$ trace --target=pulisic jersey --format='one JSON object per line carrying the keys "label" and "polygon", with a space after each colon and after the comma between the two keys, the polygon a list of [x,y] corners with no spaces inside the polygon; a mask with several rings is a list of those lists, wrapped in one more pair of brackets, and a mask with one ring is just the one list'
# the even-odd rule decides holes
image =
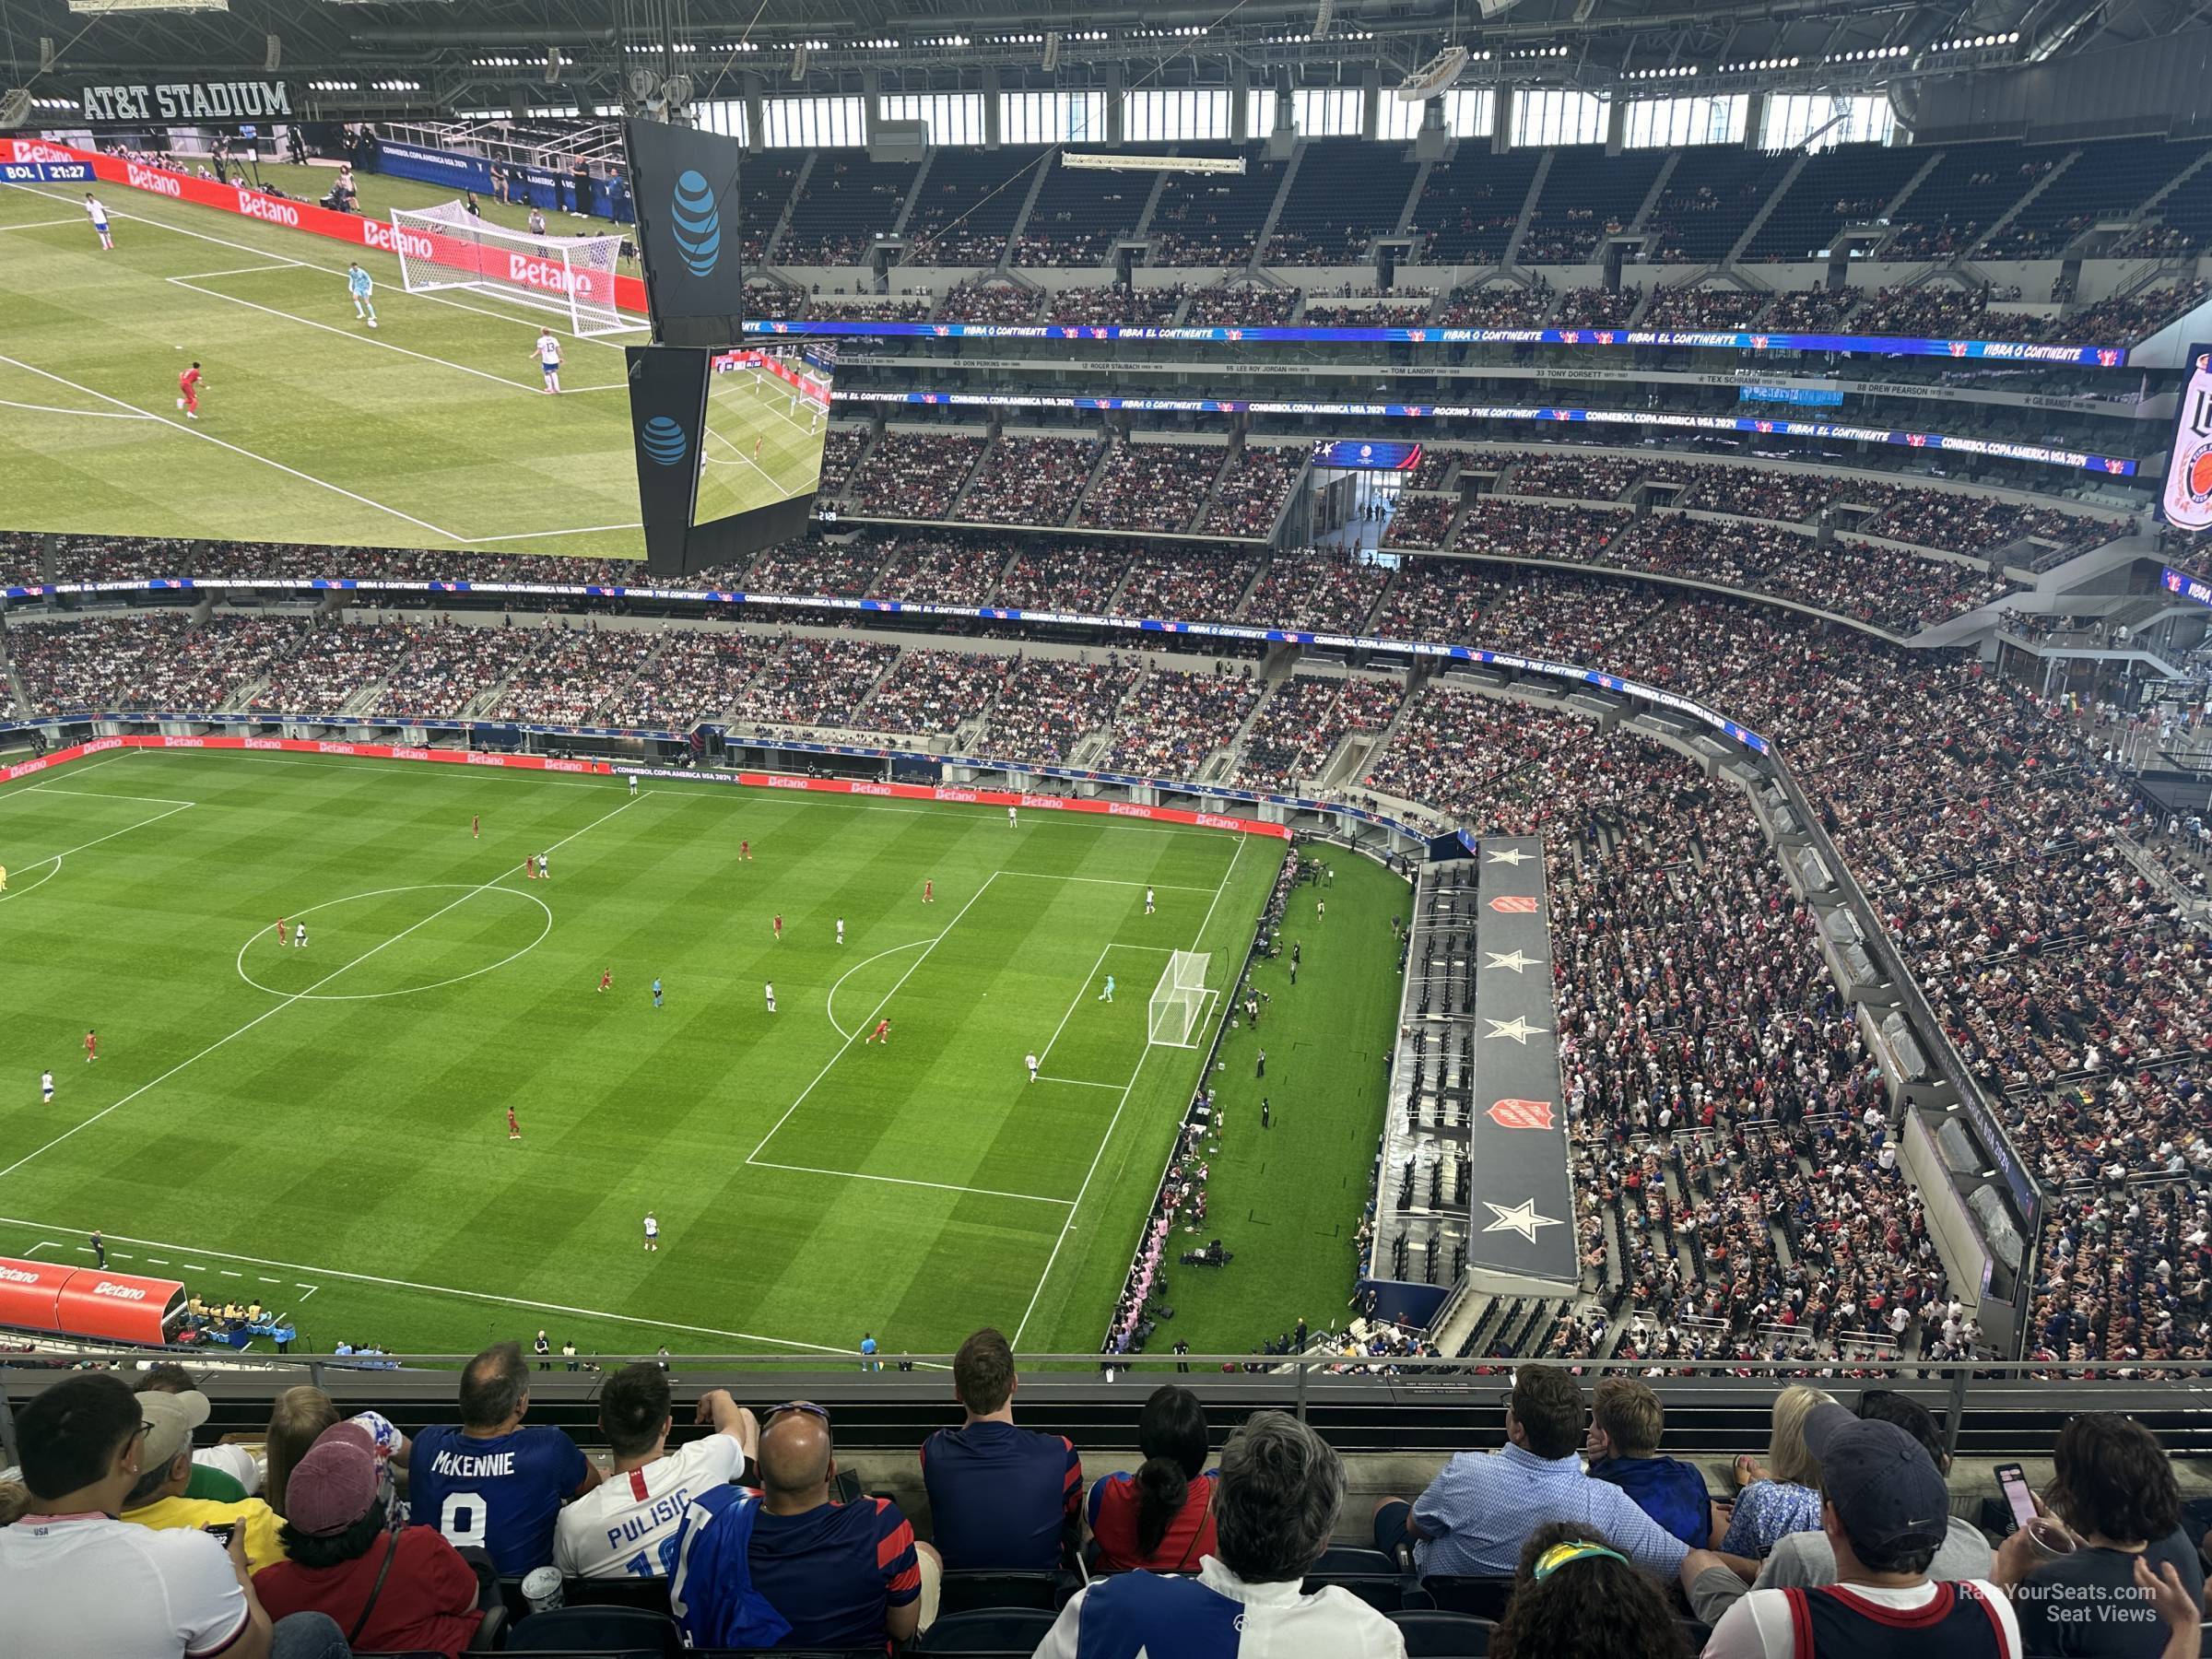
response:
{"label": "pulisic jersey", "polygon": [[552,1560],[555,1524],[563,1500],[583,1482],[589,1469],[582,1452],[563,1430],[526,1425],[502,1436],[477,1440],[453,1424],[428,1428],[414,1440],[409,1466],[411,1512],[416,1523],[435,1525],[453,1545],[485,1547],[501,1576],[520,1576]]}
{"label": "pulisic jersey", "polygon": [[692,1441],[636,1470],[609,1477],[600,1487],[563,1510],[558,1522],[554,1563],[566,1578],[665,1578],[673,1573],[682,1517],[693,1496],[738,1479],[746,1468],[743,1452],[735,1437],[717,1432]]}

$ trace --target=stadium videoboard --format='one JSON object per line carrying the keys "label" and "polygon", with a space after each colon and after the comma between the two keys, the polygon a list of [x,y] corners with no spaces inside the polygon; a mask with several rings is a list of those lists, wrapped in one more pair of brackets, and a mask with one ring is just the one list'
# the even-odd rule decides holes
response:
{"label": "stadium videoboard", "polygon": [[729,136],[633,118],[624,123],[640,251],[654,340],[663,345],[719,349],[737,342],[742,335],[744,291],[738,184],[743,146]]}
{"label": "stadium videoboard", "polygon": [[1423,446],[1416,441],[1394,441],[1342,440],[1317,441],[1312,453],[1312,461],[1318,466],[1341,469],[1406,471],[1418,469]]}
{"label": "stadium videoboard", "polygon": [[2212,349],[2197,345],[2187,357],[2191,373],[2177,400],[2176,421],[2160,496],[2161,511],[2167,522],[2179,529],[2199,534],[2212,527]]}

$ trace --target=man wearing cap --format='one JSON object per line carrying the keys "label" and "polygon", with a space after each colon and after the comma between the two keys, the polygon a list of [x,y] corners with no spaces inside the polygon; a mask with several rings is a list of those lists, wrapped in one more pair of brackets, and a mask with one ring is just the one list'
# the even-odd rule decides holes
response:
{"label": "man wearing cap", "polygon": [[218,1529],[218,1537],[233,1532],[242,1538],[248,1566],[257,1573],[283,1558],[277,1535],[279,1519],[265,1501],[253,1498],[231,1501],[194,1499],[187,1494],[193,1477],[192,1433],[206,1422],[211,1407],[206,1396],[195,1390],[180,1393],[149,1392],[135,1396],[147,1427],[143,1445],[140,1477],[123,1500],[122,1520],[154,1529]]}
{"label": "man wearing cap", "polygon": [[16,1418],[30,1511],[0,1531],[0,1637],[11,1652],[51,1655],[74,1653],[265,1659],[271,1652],[272,1624],[258,1600],[236,1536],[228,1549],[206,1533],[151,1533],[113,1519],[147,1462],[143,1441],[149,1426],[125,1384],[110,1371],[71,1375],[34,1396]]}
{"label": "man wearing cap", "polygon": [[2019,1659],[2020,1630],[2006,1596],[1986,1579],[1933,1582],[1927,1572],[1949,1529],[1948,1491],[1935,1464],[1916,1438],[1892,1422],[1858,1418],[1836,1404],[1818,1406],[1805,1419],[1805,1442],[1819,1465],[1822,1528],[1836,1559],[1836,1583],[1828,1586],[1751,1590],[1723,1617],[1703,1651],[1708,1659]]}
{"label": "man wearing cap", "polygon": [[553,1563],[566,1578],[666,1578],[673,1570],[677,1535],[685,1510],[695,1494],[738,1481],[757,1456],[759,1431],[755,1418],[722,1388],[705,1392],[696,1405],[696,1421],[715,1430],[670,1451],[666,1443],[674,1426],[667,1373],[656,1364],[634,1362],[610,1376],[602,1393],[598,1421],[615,1457],[607,1477],[596,1489],[562,1510],[558,1522]]}
{"label": "man wearing cap", "polygon": [[348,1421],[328,1427],[288,1475],[285,1498],[291,1512],[280,1533],[286,1559],[266,1570],[255,1586],[274,1617],[313,1610],[331,1617],[358,1651],[460,1653],[475,1640],[483,1618],[477,1573],[436,1528],[418,1524],[392,1533],[380,1485],[373,1435],[359,1423]]}

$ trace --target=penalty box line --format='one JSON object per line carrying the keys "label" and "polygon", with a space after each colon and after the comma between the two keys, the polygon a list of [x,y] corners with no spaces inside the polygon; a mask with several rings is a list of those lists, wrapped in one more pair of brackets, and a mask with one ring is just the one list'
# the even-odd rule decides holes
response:
{"label": "penalty box line", "polygon": [[[202,1255],[253,1266],[315,1273],[322,1279],[345,1281],[600,1320],[613,1324],[756,1342],[814,1353],[851,1355],[851,1347],[822,1345],[747,1332],[682,1324],[498,1294],[218,1251],[197,1250],[160,1241],[108,1233],[106,1239],[176,1253],[181,1257]],[[0,1216],[0,1225],[32,1230],[84,1234],[91,1230]],[[189,1271],[207,1271],[198,1264],[182,1260],[179,1265]]]}
{"label": "penalty box line", "polygon": [[[26,1257],[35,1258],[44,1250],[66,1251],[72,1249],[79,1255],[96,1256],[97,1253],[88,1245],[69,1246],[65,1241],[42,1239],[24,1251]],[[214,1272],[223,1277],[243,1279],[250,1276],[229,1269],[211,1269],[202,1264],[179,1261],[177,1265],[182,1270],[204,1273]],[[302,1303],[317,1292],[321,1286],[294,1280],[289,1283],[303,1293],[300,1299]],[[109,1251],[107,1260],[116,1262],[133,1262],[141,1258],[134,1253]],[[252,1276],[263,1284],[281,1287],[288,1281],[276,1277],[256,1274]],[[169,1266],[169,1259],[147,1254],[144,1258],[149,1266]]]}
{"label": "penalty box line", "polygon": [[[346,962],[297,993],[290,994],[252,1019],[118,1100],[0,1170],[1,1182],[45,1154],[272,1018],[310,996],[344,974],[484,892],[499,887],[514,873],[504,869],[500,876],[468,889],[453,900]],[[655,793],[647,789],[546,849],[557,850]]]}
{"label": "penalty box line", "polygon": [[[1014,1335],[1014,1344],[1018,1347],[1069,1234],[1075,1230],[1076,1218],[1105,1152],[1112,1143],[1128,1100],[1155,1046],[1147,1041],[1127,1083],[1123,1086],[1110,1121],[1038,1282]],[[1227,869],[1200,924],[1190,948],[1194,951],[1201,945],[1217,907],[1231,880],[1247,837],[1240,834]],[[1206,1016],[1202,1014],[1197,1034],[1203,1036]],[[1214,1003],[1217,1011],[1225,1006],[1226,997]]]}

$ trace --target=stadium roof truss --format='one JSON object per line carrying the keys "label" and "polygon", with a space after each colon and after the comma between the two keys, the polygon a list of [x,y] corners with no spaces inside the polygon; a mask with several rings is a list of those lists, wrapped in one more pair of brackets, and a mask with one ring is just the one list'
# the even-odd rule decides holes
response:
{"label": "stadium roof truss", "polygon": [[[615,103],[629,67],[682,68],[701,98],[736,96],[748,74],[756,89],[785,92],[1212,85],[1291,74],[1300,86],[1394,84],[1450,43],[1474,53],[1461,83],[1568,86],[1639,97],[1750,89],[1855,92],[1924,75],[2016,65],[2169,34],[2212,15],[2207,0],[229,0],[225,11],[78,13],[65,0],[0,0],[9,22],[7,83],[65,96],[86,77],[121,72],[234,76],[261,68],[267,35],[278,35],[288,78],[418,76],[414,110],[502,104],[544,83],[547,51],[562,53],[562,98]],[[392,112],[393,96],[367,93],[360,112]],[[61,48],[53,68],[39,72],[41,37]],[[1059,35],[1053,72],[1041,67],[1046,34]],[[790,79],[793,53],[807,45],[802,80]],[[1313,35],[1318,9],[1329,12],[1326,34]]]}

